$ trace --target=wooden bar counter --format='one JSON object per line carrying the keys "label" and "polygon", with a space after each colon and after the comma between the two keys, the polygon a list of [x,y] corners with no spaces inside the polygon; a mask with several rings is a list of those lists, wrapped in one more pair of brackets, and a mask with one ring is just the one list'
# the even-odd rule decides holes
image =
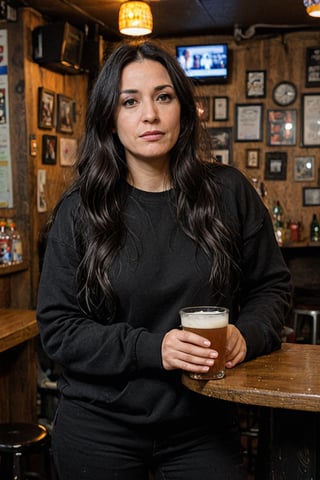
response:
{"label": "wooden bar counter", "polygon": [[35,310],[9,309],[0,309],[0,422],[6,422],[35,421],[37,417],[36,405],[37,393],[37,354],[36,350],[35,339],[38,334],[38,330]]}
{"label": "wooden bar counter", "polygon": [[298,479],[313,480],[320,479],[320,346],[314,345],[284,343],[280,350],[239,365],[232,369],[226,371],[226,377],[220,380],[202,381],[190,379],[187,374],[183,374],[182,379],[185,386],[197,393],[211,397],[238,403],[260,406],[259,451],[256,475],[257,480],[285,479],[290,480]]}

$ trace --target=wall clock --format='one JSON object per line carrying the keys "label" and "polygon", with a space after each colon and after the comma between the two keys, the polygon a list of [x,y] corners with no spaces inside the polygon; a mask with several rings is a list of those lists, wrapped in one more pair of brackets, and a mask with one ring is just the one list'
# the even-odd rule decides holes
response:
{"label": "wall clock", "polygon": [[293,104],[297,97],[297,90],[296,86],[292,83],[288,81],[282,81],[275,86],[273,90],[272,95],[273,100],[277,105],[282,106],[287,106]]}

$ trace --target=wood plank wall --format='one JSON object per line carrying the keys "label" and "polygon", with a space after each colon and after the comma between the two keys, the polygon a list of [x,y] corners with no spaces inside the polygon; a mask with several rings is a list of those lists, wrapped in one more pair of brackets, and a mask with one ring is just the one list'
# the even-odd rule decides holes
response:
{"label": "wood plank wall", "polygon": [[[224,41],[228,43],[231,53],[231,80],[226,84],[197,87],[197,96],[209,96],[210,108],[210,117],[206,123],[208,127],[230,127],[233,133],[232,144],[232,163],[251,178],[256,178],[266,184],[268,205],[272,208],[274,202],[279,199],[283,205],[286,218],[302,222],[304,229],[302,233],[303,237],[308,237],[312,214],[316,212],[320,218],[320,207],[302,206],[302,187],[307,186],[313,187],[319,185],[319,148],[306,148],[301,146],[301,94],[306,93],[320,93],[320,89],[305,87],[306,48],[320,45],[320,31],[290,33],[283,35],[256,38],[238,43],[231,37],[206,36],[202,37],[172,38],[164,42],[175,54],[175,46],[181,44],[204,43]],[[74,99],[76,103],[76,120],[71,138],[80,139],[83,127],[88,93],[88,79],[86,75],[62,75],[40,67],[32,61],[32,50],[31,33],[34,28],[44,22],[43,18],[30,8],[19,11],[19,22],[2,26],[8,29],[9,41],[10,112],[12,137],[15,209],[1,212],[2,216],[14,216],[23,234],[25,254],[29,267],[25,272],[0,277],[0,306],[12,306],[26,308],[35,307],[39,272],[39,239],[45,227],[49,214],[65,187],[71,181],[71,168],[60,166],[58,157],[57,165],[42,165],[42,136],[49,133],[60,137],[69,135],[57,133],[54,129],[48,132],[38,128],[38,87],[42,86],[55,92],[64,94]],[[293,146],[268,147],[266,137],[266,120],[267,110],[278,108],[272,100],[272,89],[281,80],[288,80],[294,82],[298,90],[298,99],[289,109],[297,109],[297,143]],[[234,137],[235,129],[235,104],[258,103],[263,103],[264,110],[263,123],[263,140],[258,142],[236,142]],[[287,152],[288,162],[286,180],[276,181],[264,180],[265,153],[275,151]],[[256,100],[246,98],[246,70],[266,70],[267,85],[265,98]],[[294,181],[293,171],[294,159],[298,156],[315,156],[315,179],[306,183]],[[38,169],[45,169],[47,174],[46,195],[48,212],[42,213],[37,212],[36,191]],[[227,96],[229,100],[229,115],[227,121],[214,122],[212,118],[213,96]],[[260,157],[260,164],[258,169],[247,169],[246,164],[246,149],[259,149]],[[31,133],[35,135],[38,146],[38,154],[33,158],[29,153],[29,137]]]}
{"label": "wood plank wall", "polygon": [[[176,45],[181,45],[224,41],[228,43],[231,54],[231,80],[226,84],[204,86],[196,88],[198,96],[208,96],[210,100],[210,116],[207,127],[231,127],[233,136],[232,149],[233,164],[251,178],[255,178],[265,183],[267,194],[267,202],[271,210],[275,201],[280,200],[283,207],[286,219],[302,222],[304,229],[301,236],[308,238],[310,225],[313,213],[317,213],[320,219],[320,206],[303,206],[302,197],[302,188],[320,186],[319,172],[320,166],[320,149],[301,147],[301,95],[307,93],[320,93],[320,88],[305,87],[306,73],[306,48],[320,46],[320,31],[312,32],[297,32],[274,36],[267,36],[236,43],[232,37],[217,37],[213,36],[170,39],[168,43],[174,54]],[[267,109],[282,109],[272,101],[272,90],[277,83],[284,80],[288,80],[296,85],[298,92],[297,102],[286,108],[297,110],[297,123],[296,127],[297,137],[296,146],[267,146]],[[235,142],[235,104],[262,103],[264,108],[263,121],[263,140],[258,142]],[[286,180],[265,180],[264,173],[266,152],[287,152],[287,171]],[[246,71],[265,70],[267,83],[266,98],[251,99],[246,98]],[[294,159],[300,156],[315,156],[315,176],[313,181],[303,182],[294,180]],[[212,121],[213,96],[227,96],[229,100],[229,117],[227,121]],[[260,164],[258,169],[246,168],[246,149],[259,149],[260,157]]]}
{"label": "wood plank wall", "polygon": [[[6,307],[35,308],[36,298],[39,275],[39,242],[45,229],[49,214],[63,191],[72,179],[72,168],[60,166],[59,151],[59,143],[61,137],[80,139],[83,127],[88,95],[88,74],[70,75],[53,72],[40,66],[32,61],[32,31],[35,27],[44,23],[43,18],[33,10],[28,8],[19,11],[19,23],[7,23],[4,28],[8,28],[9,42],[10,113],[12,127],[11,143],[13,162],[14,188],[14,209],[1,211],[1,215],[16,218],[17,224],[23,236],[24,256],[29,268],[24,271],[0,277],[0,307]],[[58,133],[55,127],[51,130],[38,129],[38,87],[44,87],[58,94],[62,94],[73,99],[76,105],[76,115],[72,134]],[[42,160],[42,138],[45,134],[58,136],[57,161],[56,165],[43,165]],[[37,212],[37,175],[39,169],[45,169],[47,178],[46,189],[47,212]],[[30,135],[34,135],[37,143],[37,156],[31,156],[29,146]]]}

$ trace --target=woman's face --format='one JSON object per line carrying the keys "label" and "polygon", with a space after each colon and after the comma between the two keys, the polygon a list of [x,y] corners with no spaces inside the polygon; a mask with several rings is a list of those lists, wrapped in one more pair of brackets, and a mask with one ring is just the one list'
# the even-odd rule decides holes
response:
{"label": "woman's face", "polygon": [[114,119],[116,132],[125,150],[126,158],[129,169],[134,167],[138,162],[146,162],[150,164],[165,161],[169,164],[170,152],[176,143],[180,132],[180,104],[167,71],[158,61],[144,60],[130,63],[123,70],[120,83],[120,96]]}

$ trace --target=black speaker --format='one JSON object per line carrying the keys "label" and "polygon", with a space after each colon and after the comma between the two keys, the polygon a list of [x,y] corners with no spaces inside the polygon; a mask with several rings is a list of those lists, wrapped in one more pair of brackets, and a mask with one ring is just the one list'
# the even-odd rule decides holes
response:
{"label": "black speaker", "polygon": [[33,61],[48,69],[56,72],[73,74],[81,72],[82,55],[84,39],[84,33],[80,30],[66,22],[57,22],[48,24],[35,28],[32,33],[33,41]]}

